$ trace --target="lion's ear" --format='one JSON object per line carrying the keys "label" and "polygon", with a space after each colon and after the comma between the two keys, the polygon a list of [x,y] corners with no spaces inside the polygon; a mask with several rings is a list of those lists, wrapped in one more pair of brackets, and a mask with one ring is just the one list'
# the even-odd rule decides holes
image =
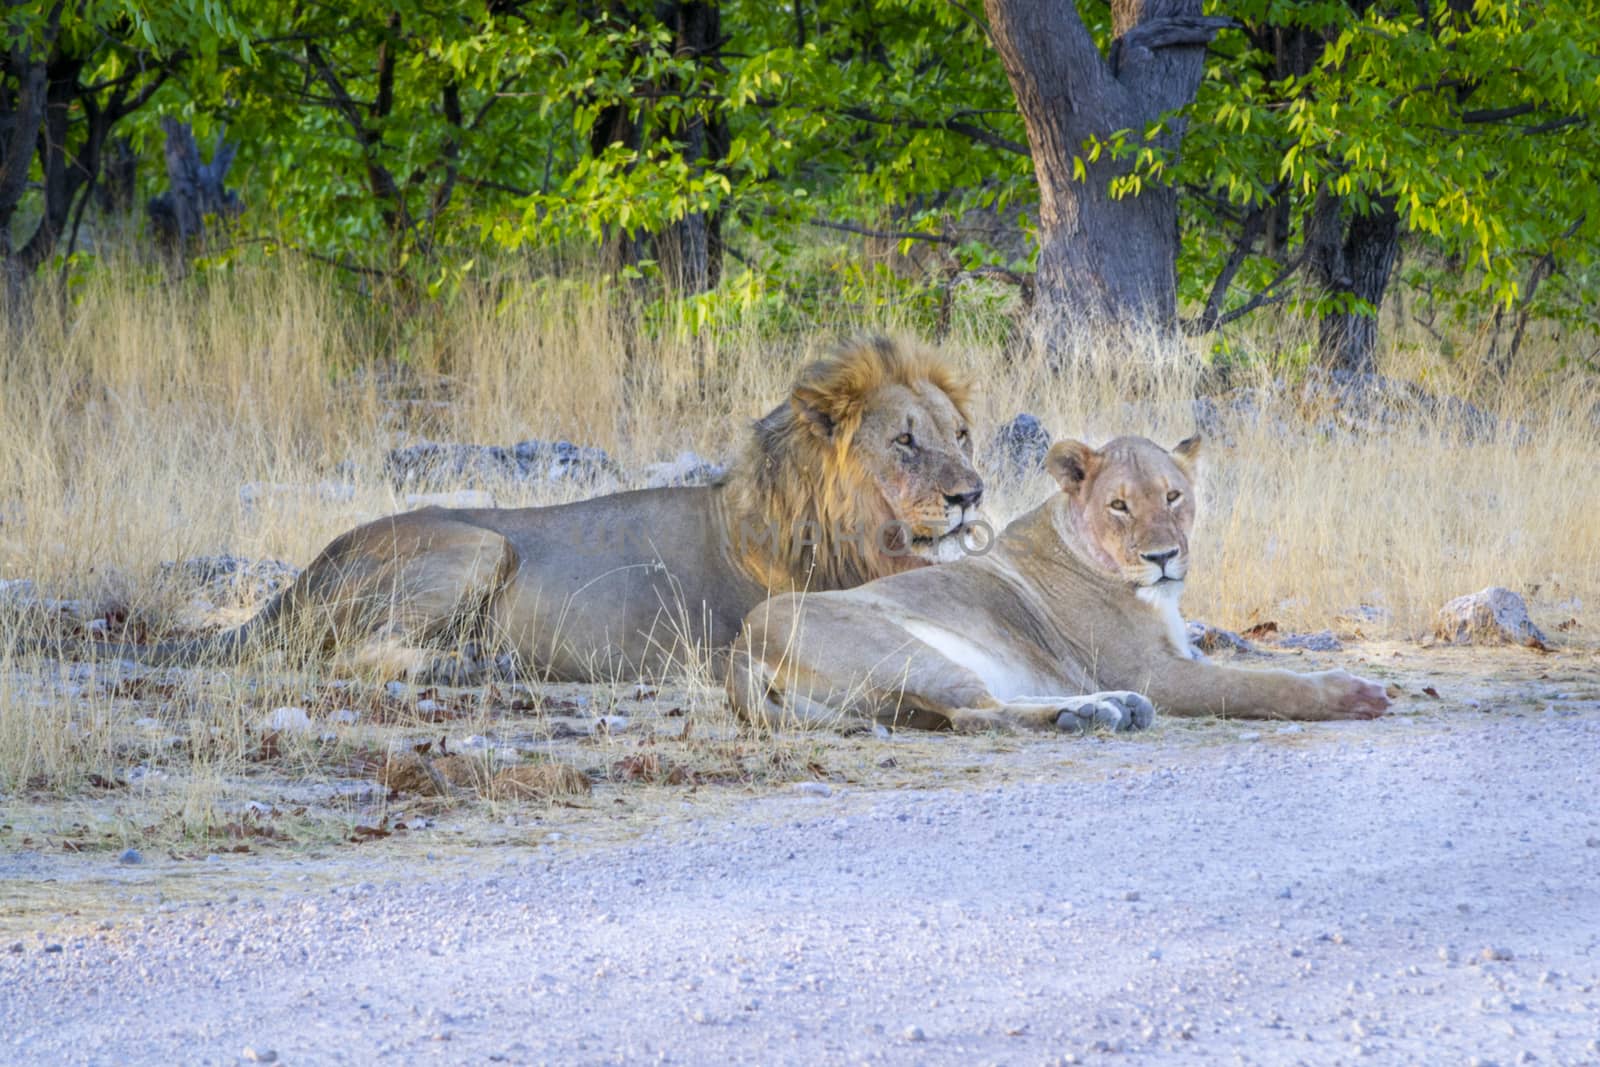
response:
{"label": "lion's ear", "polygon": [[1197,434],[1184,439],[1172,449],[1171,455],[1188,478],[1194,479],[1203,447],[1203,438]]}
{"label": "lion's ear", "polygon": [[838,428],[838,419],[833,397],[822,391],[798,384],[791,395],[791,407],[812,431],[825,440],[831,440]]}
{"label": "lion's ear", "polygon": [[1062,440],[1052,445],[1045,459],[1045,468],[1067,494],[1076,495],[1092,473],[1100,455],[1090,446],[1075,440]]}

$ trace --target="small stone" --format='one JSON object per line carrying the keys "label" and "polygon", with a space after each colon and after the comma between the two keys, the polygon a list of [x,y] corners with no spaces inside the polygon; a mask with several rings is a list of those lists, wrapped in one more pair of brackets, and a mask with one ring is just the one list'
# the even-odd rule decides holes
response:
{"label": "small stone", "polygon": [[1275,642],[1279,648],[1323,652],[1334,652],[1343,650],[1343,644],[1329,629],[1307,634],[1285,634],[1278,637]]}
{"label": "small stone", "polygon": [[1285,886],[1277,894],[1277,898],[1286,900],[1288,899],[1292,899],[1292,887]]}
{"label": "small stone", "polygon": [[1236,633],[1212,626],[1200,621],[1189,621],[1186,626],[1186,636],[1192,647],[1203,653],[1213,653],[1221,651],[1232,651],[1242,653],[1248,653],[1257,651],[1251,643]]}
{"label": "small stone", "polygon": [[629,728],[630,722],[628,717],[611,715],[597,718],[591,728],[591,732],[597,736],[622,733]]}
{"label": "small stone", "polygon": [[1303,733],[1305,729],[1303,725],[1297,724],[1287,724],[1277,728],[1276,732],[1281,735]]}
{"label": "small stone", "polygon": [[988,451],[991,464],[1012,477],[1026,476],[1041,469],[1051,444],[1051,435],[1037,417],[1022,412],[999,428]]}
{"label": "small stone", "polygon": [[292,706],[275,708],[262,723],[263,729],[288,733],[301,733],[310,731],[312,727],[308,714],[303,708]]}
{"label": "small stone", "polygon": [[440,712],[444,710],[444,706],[442,702],[429,698],[418,699],[415,706],[417,712],[422,715],[432,715]]}
{"label": "small stone", "polygon": [[141,852],[134,848],[128,848],[119,855],[117,862],[122,865],[137,865],[143,863],[143,857]]}
{"label": "small stone", "polygon": [[1238,740],[1246,742],[1252,742],[1260,739],[1263,735],[1258,731],[1243,731],[1238,734]]}
{"label": "small stone", "polygon": [[48,954],[61,954],[64,950],[64,945],[57,943],[46,944],[42,951]]}
{"label": "small stone", "polygon": [[1141,898],[1141,893],[1136,890],[1127,890],[1122,895],[1122,900],[1129,902],[1138,902]]}
{"label": "small stone", "polygon": [[1586,839],[1585,843],[1586,847],[1593,848],[1600,848],[1600,837],[1591,836]]}
{"label": "small stone", "polygon": [[921,1027],[913,1025],[905,1028],[902,1035],[905,1040],[911,1042],[921,1042],[925,1040],[925,1034]]}
{"label": "small stone", "polygon": [[15,941],[9,945],[8,950],[10,953],[17,954],[25,951],[25,946],[23,942],[19,941]]}
{"label": "small stone", "polygon": [[1480,954],[1481,958],[1486,961],[1509,961],[1515,959],[1512,951],[1508,948],[1491,946],[1483,948]]}
{"label": "small stone", "polygon": [[1458,954],[1454,948],[1450,946],[1440,946],[1437,952],[1438,957],[1441,961],[1452,964],[1457,962],[1459,958]]}
{"label": "small stone", "polygon": [[793,786],[795,791],[803,795],[821,797],[831,796],[833,790],[827,783],[811,781],[797,783]]}
{"label": "small stone", "polygon": [[275,1063],[278,1058],[276,1051],[270,1049],[258,1050],[251,1046],[245,1046],[241,1052],[241,1058],[249,1062],[262,1063]]}

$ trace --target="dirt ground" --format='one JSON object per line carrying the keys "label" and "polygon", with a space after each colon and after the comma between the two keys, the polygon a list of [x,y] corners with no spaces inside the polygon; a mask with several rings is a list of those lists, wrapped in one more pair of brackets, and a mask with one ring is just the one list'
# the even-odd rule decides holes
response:
{"label": "dirt ground", "polygon": [[[310,729],[256,716],[261,756],[217,775],[158,769],[176,723],[159,712],[209,680],[111,666],[35,679],[36,684],[121,685],[146,737],[114,752],[147,768],[134,786],[6,798],[0,836],[0,1058],[10,1062],[369,1062],[633,1062],[637,1061],[1148,1062],[1597,1062],[1600,1050],[1600,652],[1576,644],[1548,653],[1357,642],[1341,653],[1251,654],[1239,662],[1350,669],[1390,684],[1394,714],[1375,723],[1293,724],[1162,720],[1148,734],[1068,738],[889,734],[741,737],[708,692],[585,688],[303,693]],[[434,767],[466,755],[436,796],[380,785],[390,753],[417,751]],[[589,791],[519,796],[488,783],[508,766],[578,768]]]}

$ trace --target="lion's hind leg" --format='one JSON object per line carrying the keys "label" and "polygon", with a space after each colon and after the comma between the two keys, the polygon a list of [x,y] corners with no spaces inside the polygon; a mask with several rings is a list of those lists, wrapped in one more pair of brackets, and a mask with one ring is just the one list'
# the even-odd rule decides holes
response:
{"label": "lion's hind leg", "polygon": [[517,571],[519,560],[509,541],[496,532],[450,517],[448,512],[425,510],[373,522],[335,540],[307,570],[293,589],[295,617],[315,630],[314,641],[343,665],[377,673],[459,682],[463,647],[492,647],[494,635],[482,632],[487,625],[489,603]]}

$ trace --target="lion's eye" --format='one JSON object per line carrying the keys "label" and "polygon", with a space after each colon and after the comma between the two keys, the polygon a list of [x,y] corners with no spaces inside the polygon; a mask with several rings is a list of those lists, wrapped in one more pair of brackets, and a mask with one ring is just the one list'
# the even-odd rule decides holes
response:
{"label": "lion's eye", "polygon": [[913,435],[908,432],[902,434],[895,438],[895,444],[909,448],[915,446]]}
{"label": "lion's eye", "polygon": [[967,428],[962,428],[957,431],[956,437],[958,441],[964,443],[968,441],[969,437],[969,432]]}
{"label": "lion's eye", "polygon": [[1129,513],[1129,508],[1125,501],[1118,499],[1113,499],[1109,505],[1110,509],[1122,513]]}
{"label": "lion's eye", "polygon": [[1170,505],[1176,503],[1183,495],[1181,491],[1174,489],[1168,492],[1166,496],[1167,501]]}

